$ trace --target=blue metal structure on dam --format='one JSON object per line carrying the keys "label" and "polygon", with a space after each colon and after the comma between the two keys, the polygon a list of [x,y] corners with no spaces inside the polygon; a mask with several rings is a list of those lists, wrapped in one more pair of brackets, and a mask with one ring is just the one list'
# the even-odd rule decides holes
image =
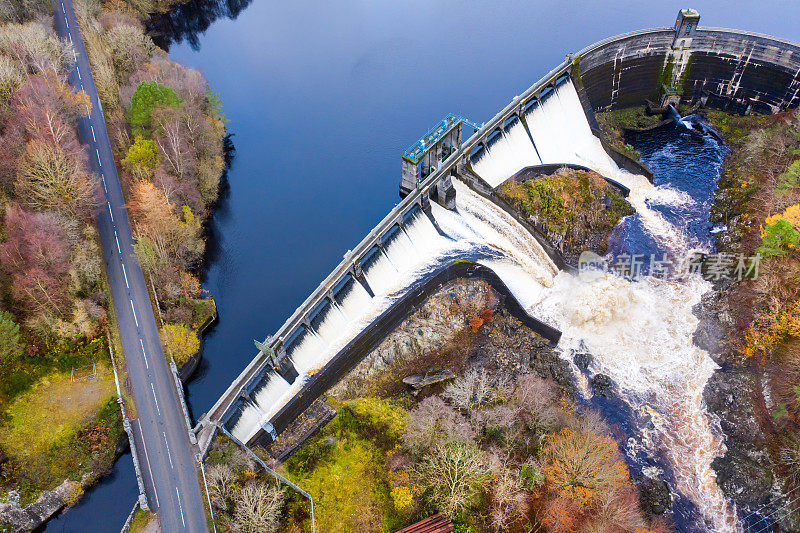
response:
{"label": "blue metal structure on dam", "polygon": [[460,115],[448,114],[445,118],[427,131],[425,135],[406,151],[403,155],[403,171],[400,186],[400,194],[403,198],[412,190],[416,189],[420,182],[436,170],[440,163],[444,161],[461,147],[462,137],[462,125],[466,125],[477,131],[481,129],[483,125],[472,122]]}

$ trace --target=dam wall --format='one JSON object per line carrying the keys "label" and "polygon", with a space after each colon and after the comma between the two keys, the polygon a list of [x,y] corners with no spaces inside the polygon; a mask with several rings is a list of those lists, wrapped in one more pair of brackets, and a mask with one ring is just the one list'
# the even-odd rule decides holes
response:
{"label": "dam wall", "polygon": [[[250,443],[273,438],[316,397],[354,365],[377,340],[414,305],[407,300],[371,324],[321,368],[310,363],[315,353],[332,344],[325,340],[342,325],[337,321],[355,317],[353,310],[380,292],[397,263],[407,256],[403,246],[421,246],[436,236],[435,222],[430,214],[431,200],[443,180],[460,177],[482,196],[523,168],[534,165],[583,164],[568,157],[578,150],[574,145],[580,139],[590,152],[599,140],[589,132],[594,123],[594,112],[637,105],[666,96],[682,97],[685,101],[701,100],[709,105],[745,112],[774,113],[798,106],[800,98],[800,45],[772,37],[734,30],[695,27],[682,37],[682,26],[638,31],[600,41],[570,56],[504,107],[461,144],[407,192],[406,196],[354,249],[347,252],[343,260],[281,326],[208,412],[201,416],[200,431],[213,429],[217,423],[242,427],[242,441]],[[602,149],[620,166],[638,174],[641,169],[633,162],[603,145]],[[278,404],[299,374],[312,377],[283,404]],[[543,248],[553,262],[563,269],[563,260],[545,243]],[[433,286],[424,284],[411,289],[419,299]],[[578,123],[585,135],[575,135]],[[552,339],[556,331],[543,335]],[[518,161],[521,152],[527,160]],[[447,276],[459,269],[450,268]]]}
{"label": "dam wall", "polygon": [[703,101],[706,105],[737,112],[774,113],[797,107],[800,102],[800,44],[757,33],[728,29],[699,27],[693,33],[692,38],[674,49],[675,30],[671,28],[643,30],[611,38],[591,46],[573,55],[572,77],[583,96],[597,112],[643,104],[648,99],[657,103],[667,94],[674,93],[684,102]]}

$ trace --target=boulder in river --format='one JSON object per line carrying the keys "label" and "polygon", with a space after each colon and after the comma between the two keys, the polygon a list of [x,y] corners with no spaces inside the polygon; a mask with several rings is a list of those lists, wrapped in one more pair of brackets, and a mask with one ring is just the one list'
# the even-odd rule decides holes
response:
{"label": "boulder in river", "polygon": [[670,488],[666,481],[648,477],[644,477],[635,483],[639,489],[640,505],[643,511],[649,515],[660,515],[666,512],[670,508],[671,502],[671,495]]}
{"label": "boulder in river", "polygon": [[599,395],[605,398],[609,398],[613,397],[613,382],[610,377],[604,374],[597,374],[591,378],[591,383],[594,393]]}

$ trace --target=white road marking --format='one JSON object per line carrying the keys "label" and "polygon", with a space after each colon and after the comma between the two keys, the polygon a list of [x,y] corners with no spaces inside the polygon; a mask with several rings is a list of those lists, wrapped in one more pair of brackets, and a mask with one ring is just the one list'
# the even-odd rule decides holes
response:
{"label": "white road marking", "polygon": [[176,492],[178,499],[179,507],[181,515],[183,525],[185,528],[185,522],[182,507],[180,500],[180,496],[178,488],[176,486]]}
{"label": "white road marking", "polygon": [[72,38],[71,33],[68,34],[71,45],[72,43],[73,45],[73,41]]}
{"label": "white road marking", "polygon": [[134,305],[132,301],[133,300],[129,300],[131,305],[132,310],[135,321],[137,327],[139,327],[138,320],[135,311]]}
{"label": "white road marking", "polygon": [[102,167],[102,165],[99,153],[99,149],[96,148],[96,153],[98,161],[98,162]]}
{"label": "white road marking", "polygon": [[168,457],[170,462],[171,468],[175,469],[174,468],[173,461],[172,462],[171,454],[167,440],[165,433],[165,432],[162,431],[162,433],[168,454]]}
{"label": "white road marking", "polygon": [[140,337],[140,343],[142,351],[146,365],[147,369],[149,369],[149,366],[147,357],[146,352],[144,348],[142,339]]}
{"label": "white road marking", "polygon": [[108,192],[104,178],[105,177],[102,177],[102,181],[104,190],[107,195],[108,193]]}
{"label": "white road marking", "polygon": [[68,19],[69,18],[65,17],[66,28],[69,29],[69,24]]}
{"label": "white road marking", "polygon": [[151,383],[151,390],[153,394],[154,399],[157,409],[159,416],[161,416],[160,409],[158,405],[158,403],[152,382]]}
{"label": "white road marking", "polygon": [[109,202],[107,200],[107,204],[109,212],[111,219],[112,222],[114,222],[113,211],[112,213],[111,207]]}
{"label": "white road marking", "polygon": [[140,431],[142,438],[142,443],[144,448],[146,461],[147,461],[148,470],[150,474],[150,477],[153,483],[153,489],[156,500],[156,506],[160,508],[157,492],[155,485],[155,482],[150,464],[149,458],[141,425],[140,419],[136,420],[139,425]]}
{"label": "white road marking", "polygon": [[121,250],[117,234],[116,230],[115,232],[115,238],[118,250],[118,253],[121,254]]}
{"label": "white road marking", "polygon": [[92,131],[93,140],[96,142],[95,132],[93,126],[94,125],[90,125],[91,133]]}
{"label": "white road marking", "polygon": [[61,3],[62,11],[66,16],[65,7],[63,3],[62,1]]}
{"label": "white road marking", "polygon": [[128,280],[124,263],[122,263],[122,267],[123,273],[125,279],[126,285],[127,288],[131,288],[129,286]]}

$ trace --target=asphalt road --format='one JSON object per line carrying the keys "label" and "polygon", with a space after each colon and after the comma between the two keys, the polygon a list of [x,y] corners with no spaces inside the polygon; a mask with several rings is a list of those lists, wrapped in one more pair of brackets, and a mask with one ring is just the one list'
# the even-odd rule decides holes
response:
{"label": "asphalt road", "polygon": [[[88,149],[90,165],[98,180],[98,200],[97,223],[129,378],[136,406],[137,419],[132,422],[146,492],[151,511],[158,512],[164,532],[207,531],[195,457],[189,442],[186,425],[172,375],[163,353],[143,274],[133,250],[132,232],[102,112],[86,51],[71,0],[52,0],[57,34],[74,45],[76,63],[69,75],[71,87],[88,93],[92,103],[91,116],[78,119],[79,136]],[[120,524],[109,524],[109,531],[116,530]]]}

